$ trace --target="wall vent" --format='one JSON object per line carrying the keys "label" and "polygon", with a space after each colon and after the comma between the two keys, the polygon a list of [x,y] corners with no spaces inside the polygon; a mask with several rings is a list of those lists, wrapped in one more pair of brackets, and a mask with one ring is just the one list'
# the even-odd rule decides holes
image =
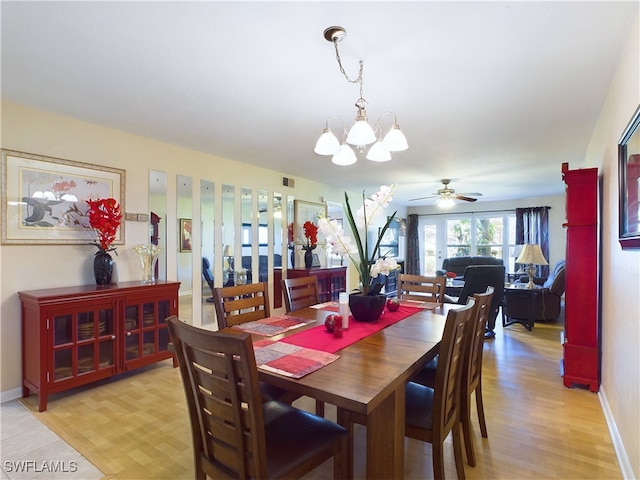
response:
{"label": "wall vent", "polygon": [[295,184],[295,180],[291,178],[285,177],[283,175],[282,180],[282,186],[287,187],[294,188]]}

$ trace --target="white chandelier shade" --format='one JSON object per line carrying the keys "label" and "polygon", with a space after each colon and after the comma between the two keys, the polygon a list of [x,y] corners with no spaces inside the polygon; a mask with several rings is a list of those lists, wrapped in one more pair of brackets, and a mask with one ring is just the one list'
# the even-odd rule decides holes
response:
{"label": "white chandelier shade", "polygon": [[347,143],[343,142],[339,149],[332,157],[332,163],[339,166],[347,166],[356,163],[357,159],[355,152],[353,150]]}

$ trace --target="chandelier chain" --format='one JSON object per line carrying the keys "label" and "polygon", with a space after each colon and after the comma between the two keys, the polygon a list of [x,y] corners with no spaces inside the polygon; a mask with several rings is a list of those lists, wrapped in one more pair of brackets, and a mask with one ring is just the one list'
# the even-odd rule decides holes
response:
{"label": "chandelier chain", "polygon": [[337,61],[341,72],[345,78],[349,83],[357,83],[361,86],[359,87],[360,93],[360,98],[363,98],[363,62],[361,59],[359,62],[359,70],[358,77],[354,80],[350,79],[343,66],[339,52],[338,45],[338,41],[334,39],[333,42],[335,50],[336,56]]}

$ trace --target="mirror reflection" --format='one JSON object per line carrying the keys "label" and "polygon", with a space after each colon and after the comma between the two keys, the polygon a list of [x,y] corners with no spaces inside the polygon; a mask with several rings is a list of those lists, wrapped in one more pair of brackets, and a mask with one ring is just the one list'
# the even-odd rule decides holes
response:
{"label": "mirror reflection", "polygon": [[234,253],[235,233],[234,223],[235,217],[235,197],[234,186],[228,185],[222,185],[222,224],[223,266],[223,275],[222,284],[225,286],[234,286],[234,271],[235,257]]}
{"label": "mirror reflection", "polygon": [[188,321],[192,320],[192,314],[193,310],[192,303],[193,288],[192,253],[192,180],[190,176],[177,175],[176,196],[177,201],[176,210],[178,221],[177,229],[178,235],[177,268],[177,280],[181,283],[179,291],[180,299],[180,304],[179,309],[181,318]]}
{"label": "mirror reflection", "polygon": [[253,265],[253,249],[252,214],[252,190],[248,188],[242,188],[241,193],[241,224],[242,228],[241,233],[242,248],[241,255],[241,268],[235,270],[235,284],[241,284],[252,283],[254,279],[252,273],[254,272]]}
{"label": "mirror reflection", "polygon": [[154,275],[156,279],[163,280],[167,280],[167,263],[166,232],[167,227],[166,223],[167,213],[167,176],[166,172],[149,170],[149,243],[160,247],[160,253],[155,268]]}
{"label": "mirror reflection", "polygon": [[296,253],[294,241],[295,240],[294,235],[294,203],[295,197],[291,196],[287,196],[287,231],[288,237],[287,242],[288,248],[290,252],[289,259],[289,268],[296,268]]}
{"label": "mirror reflection", "polygon": [[275,192],[273,194],[273,251],[274,259],[273,264],[275,269],[279,269],[282,267],[283,249],[284,242],[283,235],[283,197],[281,193]]}
{"label": "mirror reflection", "polygon": [[268,282],[268,263],[269,221],[268,200],[267,191],[263,190],[258,190],[258,256],[259,260],[258,269],[259,281],[263,282]]}
{"label": "mirror reflection", "polygon": [[212,294],[214,286],[214,278],[213,274],[215,262],[215,236],[214,193],[214,183],[207,180],[201,179],[201,204],[200,208],[201,214],[201,246],[202,268],[202,301],[203,305],[201,311],[202,325],[210,324],[215,322],[215,317]]}

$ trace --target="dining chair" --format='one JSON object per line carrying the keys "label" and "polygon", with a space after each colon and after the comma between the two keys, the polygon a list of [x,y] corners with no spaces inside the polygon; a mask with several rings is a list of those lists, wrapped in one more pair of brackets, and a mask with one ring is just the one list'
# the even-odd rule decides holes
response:
{"label": "dining chair", "polygon": [[258,283],[214,288],[213,293],[216,316],[219,330],[232,326],[269,317],[270,315],[270,309],[267,282],[262,282]]}
{"label": "dining chair", "polygon": [[207,478],[299,478],[333,457],[334,478],[346,478],[347,430],[337,424],[277,401],[263,402],[260,395],[256,362],[251,337],[248,333],[236,334],[209,331],[183,323],[174,316],[166,320],[175,349],[190,416],[194,456],[195,478],[201,480]]}
{"label": "dining chair", "polygon": [[[465,348],[469,330],[475,317],[476,300],[471,297],[465,307],[449,310],[439,348],[439,360],[437,366],[435,386],[430,387],[411,381],[407,383],[405,390],[405,436],[432,444],[432,462],[435,479],[444,479],[444,443],[450,432],[453,437],[454,457],[458,478],[464,480],[465,476],[461,445],[460,424],[460,390]],[[338,415],[349,429],[349,451],[353,453],[353,423],[366,424],[366,416],[340,409]]]}
{"label": "dining chair", "polygon": [[[295,310],[308,307],[320,303],[318,292],[318,281],[315,275],[295,278],[285,278],[281,279],[283,296],[285,301],[285,312],[289,313]],[[316,399],[316,415],[320,416],[324,416],[325,406],[324,402]]]}
{"label": "dining chair", "polygon": [[281,280],[282,284],[282,290],[285,303],[285,309],[287,313],[296,310],[320,303],[318,292],[318,281],[315,275],[295,278],[284,278]]}
{"label": "dining chair", "polygon": [[[476,463],[472,437],[471,416],[471,395],[475,392],[476,407],[482,438],[488,438],[482,395],[482,365],[485,325],[491,310],[491,303],[495,288],[488,286],[485,293],[479,293],[472,295],[476,302],[475,315],[472,324],[473,329],[469,327],[463,364],[460,405],[460,420],[462,425],[467,461],[470,466],[475,467]],[[428,364],[423,370],[413,377],[411,381],[433,388],[435,387],[437,361]]]}
{"label": "dining chair", "polygon": [[398,280],[399,284],[398,289],[398,298],[402,300],[410,300],[443,303],[446,286],[446,277],[442,276],[428,276],[405,274],[398,274]]}
{"label": "dining chair", "polygon": [[[216,316],[219,330],[232,326],[269,317],[270,309],[267,282],[215,288],[213,294]],[[289,404],[303,396],[273,385],[261,382],[261,390],[265,400],[273,399]],[[324,403],[316,400],[316,414],[324,417]]]}

